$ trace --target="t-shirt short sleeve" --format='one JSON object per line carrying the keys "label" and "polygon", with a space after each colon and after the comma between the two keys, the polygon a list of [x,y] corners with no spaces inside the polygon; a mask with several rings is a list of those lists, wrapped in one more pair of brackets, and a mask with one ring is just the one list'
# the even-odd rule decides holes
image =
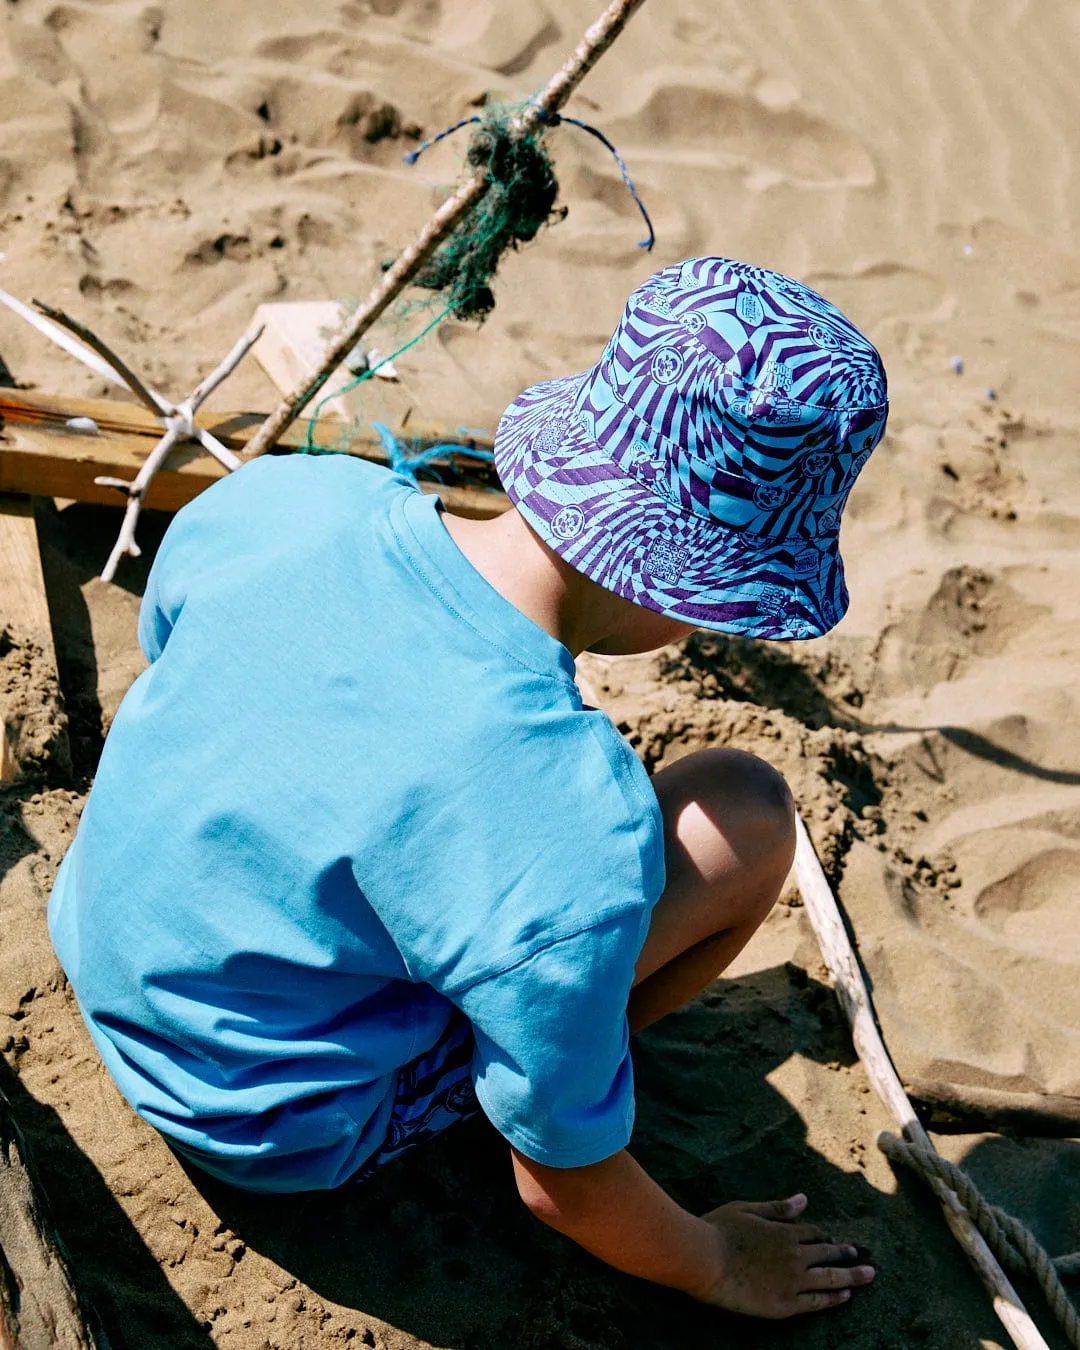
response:
{"label": "t-shirt short sleeve", "polygon": [[513,967],[473,985],[455,999],[472,1023],[477,1043],[473,1071],[478,1100],[491,1122],[516,1149],[536,1162],[556,1167],[581,1167],[613,1155],[629,1143],[634,1117],[633,1075],[629,1053],[626,1006],[643,937],[641,912],[628,912],[547,945]]}

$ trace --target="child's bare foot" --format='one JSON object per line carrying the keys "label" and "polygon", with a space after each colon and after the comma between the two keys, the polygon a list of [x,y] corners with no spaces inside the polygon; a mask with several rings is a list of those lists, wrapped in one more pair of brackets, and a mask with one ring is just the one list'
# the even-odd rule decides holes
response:
{"label": "child's bare foot", "polygon": [[796,1222],[808,1205],[806,1197],[798,1194],[786,1200],[763,1203],[731,1202],[704,1216],[720,1239],[720,1276],[711,1289],[699,1293],[700,1300],[733,1312],[778,1320],[803,1312],[818,1311],[847,1302],[852,1288],[870,1283],[875,1275],[871,1266],[851,1264],[858,1258],[855,1246],[831,1242],[816,1226]]}

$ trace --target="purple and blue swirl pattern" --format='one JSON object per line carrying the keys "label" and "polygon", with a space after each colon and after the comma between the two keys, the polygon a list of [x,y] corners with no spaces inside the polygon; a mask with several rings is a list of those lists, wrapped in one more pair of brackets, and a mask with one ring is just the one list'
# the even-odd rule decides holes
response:
{"label": "purple and blue swirl pattern", "polygon": [[635,603],[702,627],[770,639],[816,638],[839,622],[849,603],[838,545],[841,512],[856,478],[885,430],[888,408],[885,372],[875,347],[834,306],[799,281],[761,268],[721,258],[698,258],[663,269],[632,293],[615,334],[592,370],[530,387],[509,406],[494,441],[497,466],[508,495],[540,537],[578,571]]}

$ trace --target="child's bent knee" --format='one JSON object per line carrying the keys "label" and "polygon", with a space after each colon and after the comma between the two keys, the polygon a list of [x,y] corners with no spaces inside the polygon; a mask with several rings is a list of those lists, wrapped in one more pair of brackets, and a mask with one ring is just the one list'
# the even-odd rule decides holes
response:
{"label": "child's bent knee", "polygon": [[[658,775],[655,782],[667,824],[694,853],[699,846],[709,853],[711,842],[734,851],[745,869],[778,876],[778,887],[791,866],[795,844],[795,804],[786,780],[775,768],[751,753],[727,748],[710,748],[686,757]],[[688,828],[685,808],[695,805],[694,824]]]}

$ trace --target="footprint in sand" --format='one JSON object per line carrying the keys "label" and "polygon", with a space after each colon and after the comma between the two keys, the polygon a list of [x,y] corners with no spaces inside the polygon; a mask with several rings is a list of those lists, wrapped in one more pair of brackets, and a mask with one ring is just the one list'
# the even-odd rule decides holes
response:
{"label": "footprint in sand", "polygon": [[961,680],[980,659],[999,655],[1050,609],[1033,602],[1001,576],[989,570],[963,564],[945,571],[932,595],[920,606],[911,606],[902,619],[886,628],[880,641],[875,683],[882,694],[909,693],[914,688],[926,693],[942,682]]}
{"label": "footprint in sand", "polygon": [[435,45],[507,77],[515,76],[528,69],[543,52],[562,38],[562,31],[541,0],[516,0],[512,6],[495,0],[443,0],[439,7],[439,20],[430,37]]}
{"label": "footprint in sand", "polygon": [[362,27],[373,16],[396,19],[395,28],[413,39],[510,78],[528,69],[545,50],[563,38],[562,29],[541,0],[517,0],[511,5],[494,0],[352,0],[342,8],[342,17]]}
{"label": "footprint in sand", "polygon": [[751,186],[765,187],[782,182],[808,187],[842,186],[867,187],[876,182],[876,167],[863,143],[826,119],[785,101],[777,102],[769,85],[757,93],[704,80],[700,68],[660,68],[635,84],[641,96],[635,109],[612,123],[608,131],[626,153],[631,148],[637,160],[661,157],[666,161],[711,168],[742,167],[750,177]]}
{"label": "footprint in sand", "polygon": [[44,24],[55,36],[62,53],[77,74],[81,96],[87,112],[116,136],[149,131],[161,111],[161,99],[166,80],[161,63],[153,56],[163,22],[160,10],[140,4],[111,6],[107,9],[77,4],[58,5],[47,13]]}
{"label": "footprint in sand", "polygon": [[1080,882],[1080,848],[1067,846],[1062,842],[1049,843],[982,887],[973,901],[973,912],[987,926],[1008,940],[1019,951],[1043,956],[1055,961],[1076,963],[1080,958],[1080,934],[1075,921],[1077,887]]}

